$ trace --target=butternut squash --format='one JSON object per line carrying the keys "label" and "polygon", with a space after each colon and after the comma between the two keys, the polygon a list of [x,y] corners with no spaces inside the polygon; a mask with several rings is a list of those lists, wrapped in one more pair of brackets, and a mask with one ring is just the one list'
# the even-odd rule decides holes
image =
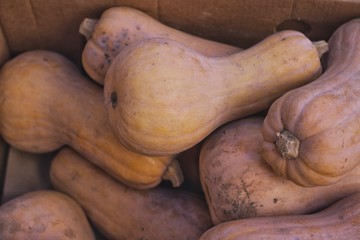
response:
{"label": "butternut squash", "polygon": [[[104,104],[102,88],[90,80],[82,76],[74,64],[59,54],[48,51],[35,50],[21,54],[4,65],[0,73],[0,132],[5,140],[14,147],[24,151],[38,153],[54,151],[64,145],[70,145],[94,163],[102,168],[112,176],[126,184],[135,188],[150,188],[156,186],[161,181],[163,176],[172,160],[172,156],[150,157],[131,152],[120,143],[110,127],[106,115]],[[175,176],[174,184],[179,186],[180,182]]]}
{"label": "butternut squash", "polygon": [[360,233],[360,193],[355,193],[339,201],[322,211],[309,215],[288,216],[266,217],[237,220],[223,223],[212,228],[203,234],[199,240],[246,240],[250,239],[265,240],[276,240],[281,239],[285,240],[304,239],[317,239],[340,240],[354,240],[359,239]]}
{"label": "butternut squash", "polygon": [[0,208],[0,239],[7,240],[68,240],[96,240],[92,229],[82,208],[73,199],[62,193],[50,190],[36,190],[38,191],[28,192],[5,203]]}
{"label": "butternut squash", "polygon": [[177,189],[166,188],[159,186],[153,189],[147,190],[137,190],[127,187],[114,179],[99,168],[92,164],[83,157],[68,147],[61,150],[53,160],[50,171],[50,175],[51,181],[56,189],[65,193],[74,198],[84,209],[87,215],[91,220],[96,228],[108,239],[146,239],[167,240],[171,239],[186,240],[198,239],[200,235],[212,226],[211,223],[205,200],[197,195]]}
{"label": "butternut squash", "polygon": [[355,19],[342,25],[334,32],[329,41],[329,54],[326,62],[327,68],[323,75],[311,83],[302,87],[289,92],[277,100],[268,111],[263,127],[264,143],[264,158],[279,176],[289,179],[302,186],[330,185],[339,181],[360,165],[360,98],[360,72],[359,68],[360,60],[360,19]]}
{"label": "butternut squash", "polygon": [[164,37],[172,39],[182,43],[191,48],[207,56],[223,56],[240,51],[240,49],[236,47],[209,40],[192,35],[186,33],[167,26],[143,12],[133,8],[127,7],[112,7],[103,12],[100,19],[93,19],[85,18],[80,26],[79,32],[83,34],[88,40],[82,52],[82,63],[85,70],[92,79],[103,85],[105,76],[109,67],[113,60],[125,47],[143,39],[159,37]]}
{"label": "butternut squash", "polygon": [[300,32],[290,30],[273,34],[258,44],[244,51],[225,57],[209,58],[194,51],[177,42],[166,39],[153,39],[145,40],[137,44],[133,44],[120,53],[113,62],[106,76],[104,88],[106,108],[111,126],[123,144],[131,150],[148,155],[160,156],[170,154],[176,154],[190,148],[201,141],[211,132],[222,124],[241,117],[253,114],[268,108],[274,100],[289,90],[308,83],[318,77],[322,71],[318,50],[328,45],[322,41],[318,48]]}
{"label": "butternut squash", "polygon": [[301,187],[290,181],[276,175],[271,168],[262,158],[262,144],[263,140],[261,130],[263,122],[263,117],[249,117],[224,125],[208,136],[202,147],[200,155],[200,178],[213,223],[218,224],[223,222],[246,218],[270,216],[308,214],[328,206],[344,197],[360,191],[360,169],[356,170],[341,181],[333,185],[308,188]]}

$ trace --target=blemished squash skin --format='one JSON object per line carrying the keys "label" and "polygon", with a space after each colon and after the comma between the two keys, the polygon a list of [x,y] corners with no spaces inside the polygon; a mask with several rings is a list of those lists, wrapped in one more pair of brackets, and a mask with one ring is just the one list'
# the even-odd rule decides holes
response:
{"label": "blemished squash skin", "polygon": [[70,148],[63,148],[53,160],[50,170],[51,181],[55,189],[63,192],[74,198],[84,209],[87,215],[95,226],[103,235],[109,239],[130,239],[167,240],[171,239],[188,240],[198,239],[200,235],[212,226],[205,200],[197,195],[177,189],[168,188],[161,186],[147,190],[136,190],[125,186],[111,177]]}
{"label": "blemished squash skin", "polygon": [[280,239],[284,240],[309,239],[347,240],[355,240],[359,239],[360,233],[360,193],[355,193],[339,201],[327,208],[319,212],[308,215],[285,216],[269,217],[264,217],[231,221],[220,224],[210,229],[201,236],[199,240],[246,240],[250,239],[265,240],[276,240]]}
{"label": "blemished squash skin", "polygon": [[[275,101],[269,109],[263,126],[264,144],[264,158],[272,167],[277,174],[293,181],[297,184],[308,187],[320,185],[328,185],[339,181],[356,168],[360,160],[360,98],[360,72],[359,68],[360,60],[360,19],[355,19],[342,25],[334,32],[329,41],[329,52],[326,62],[327,68],[321,77],[309,84],[289,92]],[[287,141],[285,134],[289,135],[291,139]]]}
{"label": "blemished squash skin", "polygon": [[57,53],[48,51],[36,50],[19,55],[4,65],[0,72],[0,132],[3,138],[11,145],[21,150],[30,152],[39,153],[54,151],[64,145],[69,145],[85,156],[92,162],[102,168],[112,176],[126,184],[135,188],[151,188],[160,183],[163,174],[171,161],[172,157],[150,157],[138,154],[128,150],[120,143],[112,131],[108,122],[104,105],[102,87],[81,75],[80,71],[69,60]]}
{"label": "blemished squash skin", "polygon": [[39,190],[28,192],[9,201],[0,206],[0,239],[7,240],[68,240],[96,240],[93,231],[83,210],[78,203],[68,196],[59,192],[51,190]]}
{"label": "blemished squash skin", "polygon": [[234,121],[221,127],[207,137],[200,152],[200,177],[204,192],[209,208],[212,220],[215,225],[225,222],[240,219],[257,217],[306,214],[312,213],[330,205],[344,197],[360,191],[360,167],[355,171],[339,182],[333,185],[308,188],[302,187],[275,174],[271,168],[262,157],[262,144],[263,140],[261,130],[264,117],[250,117]]}
{"label": "blemished squash skin", "polygon": [[206,57],[179,43],[166,39],[151,39],[142,41],[137,44],[133,44],[120,53],[113,62],[105,79],[104,92],[106,109],[108,113],[110,124],[122,143],[131,150],[148,155],[158,156],[170,154],[176,154],[190,148],[205,138],[208,134],[221,125],[232,120],[259,112],[269,107],[274,100],[289,90],[303,85],[317,78],[321,73],[322,69],[318,52],[314,44],[301,33],[296,31],[283,31],[270,36],[251,48],[229,56],[213,58]]}
{"label": "blemished squash skin", "polygon": [[[104,78],[110,65],[115,57],[126,47],[135,42],[148,38],[163,37],[175,40],[207,56],[225,56],[240,51],[240,49],[236,47],[221,43],[194,36],[167,26],[156,20],[145,13],[136,9],[127,7],[112,7],[103,12],[99,20],[85,19],[81,25],[80,30],[85,36],[88,35],[89,39],[84,48],[82,54],[82,63],[85,70],[91,78],[100,84],[104,85]],[[93,29],[86,29],[87,21],[94,25]]]}

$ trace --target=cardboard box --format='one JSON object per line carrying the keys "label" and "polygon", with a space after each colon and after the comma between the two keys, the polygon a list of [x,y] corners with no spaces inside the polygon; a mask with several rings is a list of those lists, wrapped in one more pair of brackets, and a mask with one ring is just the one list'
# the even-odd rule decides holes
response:
{"label": "cardboard box", "polygon": [[[59,1],[29,0],[0,0],[0,66],[9,58],[25,51],[36,49],[43,49],[55,51],[64,55],[77,64],[81,70],[81,54],[85,41],[84,37],[77,32],[81,22],[85,17],[98,18],[105,9],[115,6],[127,6],[139,9],[169,26],[195,35],[245,48],[254,44],[278,30],[293,29],[301,31],[312,40],[327,40],[336,28],[347,21],[360,16],[360,2],[356,0],[255,0],[234,0],[220,1],[198,0],[110,0],[63,0]],[[41,155],[26,153],[11,148],[9,158],[7,158],[8,146],[0,140],[0,192],[4,193],[3,202],[29,190],[49,187],[49,182],[45,172],[49,163],[49,154]],[[3,189],[3,180],[6,176],[5,186]]]}

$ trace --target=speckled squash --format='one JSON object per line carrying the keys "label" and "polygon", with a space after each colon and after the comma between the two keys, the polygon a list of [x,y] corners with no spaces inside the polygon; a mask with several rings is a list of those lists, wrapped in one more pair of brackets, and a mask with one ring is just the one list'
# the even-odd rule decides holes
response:
{"label": "speckled squash", "polygon": [[128,150],[119,142],[109,125],[104,105],[102,88],[90,80],[82,76],[77,68],[66,58],[54,52],[37,50],[24,53],[16,57],[3,66],[0,72],[0,131],[3,138],[14,147],[29,152],[40,153],[53,151],[64,145],[69,145],[85,156],[92,162],[100,167],[117,179],[130,186],[137,188],[150,188],[159,184],[165,171],[172,160],[172,156],[160,157],[150,157],[138,154]]}
{"label": "speckled squash", "polygon": [[212,226],[206,204],[205,200],[197,195],[177,189],[166,188],[161,186],[148,190],[135,190],[124,185],[114,179],[71,149],[64,147],[54,159],[51,166],[50,173],[51,181],[56,189],[65,193],[74,198],[84,209],[86,213],[97,228],[109,239],[132,239],[167,240],[171,239],[188,240],[198,239],[200,235]]}
{"label": "speckled squash", "polygon": [[124,48],[133,43],[145,39],[159,37],[165,37],[180,42],[193,49],[207,56],[225,56],[240,51],[240,49],[236,47],[194,36],[167,26],[141,11],[127,7],[112,7],[103,12],[100,19],[84,19],[80,26],[79,30],[88,40],[82,52],[82,63],[85,70],[91,78],[100,84],[104,85],[104,79],[109,67],[113,60]]}
{"label": "speckled squash", "polygon": [[120,53],[113,62],[106,76],[104,85],[105,103],[111,126],[123,144],[131,150],[148,155],[158,156],[178,153],[186,150],[197,144],[216,128],[225,123],[238,118],[253,114],[268,108],[273,101],[289,90],[303,85],[317,78],[321,73],[322,69],[319,56],[318,48],[300,32],[289,30],[273,34],[256,45],[246,50],[225,57],[209,58],[177,42],[166,39],[155,39],[145,40],[137,44],[133,44]]}
{"label": "speckled squash", "polygon": [[360,168],[339,182],[333,185],[308,188],[301,187],[290,181],[276,175],[271,168],[262,158],[262,144],[263,140],[261,132],[263,118],[252,117],[235,121],[225,125],[215,131],[207,138],[202,147],[200,155],[200,173],[201,181],[213,223],[218,224],[229,221],[246,218],[269,216],[289,215],[308,214],[328,206],[344,197],[360,191]]}
{"label": "speckled squash", "polygon": [[0,239],[7,240],[82,240],[95,240],[95,237],[85,214],[79,204],[65,194],[51,190],[36,190],[38,191],[28,192],[9,201],[0,206]]}
{"label": "speckled squash", "polygon": [[271,107],[266,117],[263,128],[264,142],[264,158],[272,167],[277,174],[285,178],[289,179],[302,186],[328,185],[339,181],[360,164],[360,68],[360,19],[355,19],[342,25],[334,32],[329,41],[329,54],[326,62],[327,68],[321,77],[309,84],[289,92],[277,100]]}
{"label": "speckled squash", "polygon": [[360,233],[360,193],[356,193],[339,201],[322,211],[309,215],[286,216],[268,217],[257,218],[237,220],[223,223],[214,227],[203,234],[199,240],[246,240],[250,239],[263,240],[276,240],[280,239],[284,240],[307,239],[350,240],[354,240],[359,239]]}

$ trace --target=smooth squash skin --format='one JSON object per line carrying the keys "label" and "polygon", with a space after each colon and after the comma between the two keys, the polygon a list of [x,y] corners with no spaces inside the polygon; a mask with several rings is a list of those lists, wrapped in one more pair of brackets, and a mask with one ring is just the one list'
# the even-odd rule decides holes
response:
{"label": "smooth squash skin", "polygon": [[3,138],[11,145],[24,151],[39,153],[54,151],[64,145],[71,146],[115,178],[130,186],[137,188],[150,188],[159,184],[165,171],[172,160],[171,156],[161,157],[150,157],[138,154],[128,150],[120,143],[109,126],[104,105],[102,88],[90,80],[82,76],[75,66],[68,60],[55,52],[37,50],[24,53],[16,57],[3,66],[0,73],[0,132]]}
{"label": "smooth squash skin", "polygon": [[263,117],[249,117],[226,124],[211,134],[203,144],[200,155],[200,178],[211,215],[212,221],[215,225],[225,222],[239,219],[268,216],[291,215],[308,214],[328,206],[344,197],[360,191],[360,168],[339,182],[333,185],[308,188],[301,187],[289,180],[282,178],[275,174],[271,168],[262,157],[262,144],[263,140],[261,130],[263,122]]}
{"label": "smooth squash skin", "polygon": [[124,48],[133,43],[145,39],[159,37],[165,37],[179,42],[207,56],[225,56],[240,51],[240,49],[236,47],[194,36],[167,26],[163,24],[141,11],[127,7],[112,7],[103,12],[99,20],[86,18],[82,23],[79,30],[88,40],[82,52],[82,63],[85,70],[91,78],[100,84],[104,85],[104,79],[109,67],[113,60]]}
{"label": "smooth squash skin", "polygon": [[117,56],[106,75],[104,89],[106,109],[108,113],[110,124],[123,144],[131,150],[148,155],[158,155],[176,154],[190,148],[201,141],[211,132],[222,124],[241,117],[253,114],[268,108],[273,101],[289,90],[303,85],[317,78],[321,73],[322,69],[317,48],[302,33],[295,31],[283,31],[270,36],[258,44],[246,50],[226,57],[210,58],[200,54],[177,42],[166,39],[154,39],[146,40],[128,47]]}
{"label": "smooth squash skin", "polygon": [[83,240],[95,240],[95,236],[84,212],[80,205],[71,198],[64,194],[53,190],[39,190],[26,193],[7,202],[0,206],[0,239],[7,240]]}
{"label": "smooth squash skin", "polygon": [[280,239],[284,240],[307,239],[349,240],[355,240],[359,239],[360,233],[360,193],[355,193],[339,201],[322,211],[309,215],[266,217],[237,220],[223,223],[212,228],[203,234],[199,240],[246,240],[250,239],[263,240],[276,240]]}
{"label": "smooth squash skin", "polygon": [[197,195],[177,189],[165,188],[161,186],[148,190],[136,190],[125,186],[108,175],[103,171],[69,148],[63,148],[53,160],[50,171],[51,182],[56,189],[65,193],[74,198],[84,209],[86,213],[97,229],[103,233],[103,235],[109,239],[132,239],[165,240],[173,239],[182,240],[193,240],[198,239],[200,235],[212,226],[206,204],[205,200]]}
{"label": "smooth squash skin", "polygon": [[272,167],[277,174],[302,186],[328,185],[339,181],[360,164],[360,72],[359,68],[360,58],[360,19],[355,19],[342,25],[334,32],[329,41],[329,51],[326,63],[327,68],[323,75],[311,83],[287,93],[276,101],[270,108],[266,117],[263,128],[264,144],[264,158]]}

